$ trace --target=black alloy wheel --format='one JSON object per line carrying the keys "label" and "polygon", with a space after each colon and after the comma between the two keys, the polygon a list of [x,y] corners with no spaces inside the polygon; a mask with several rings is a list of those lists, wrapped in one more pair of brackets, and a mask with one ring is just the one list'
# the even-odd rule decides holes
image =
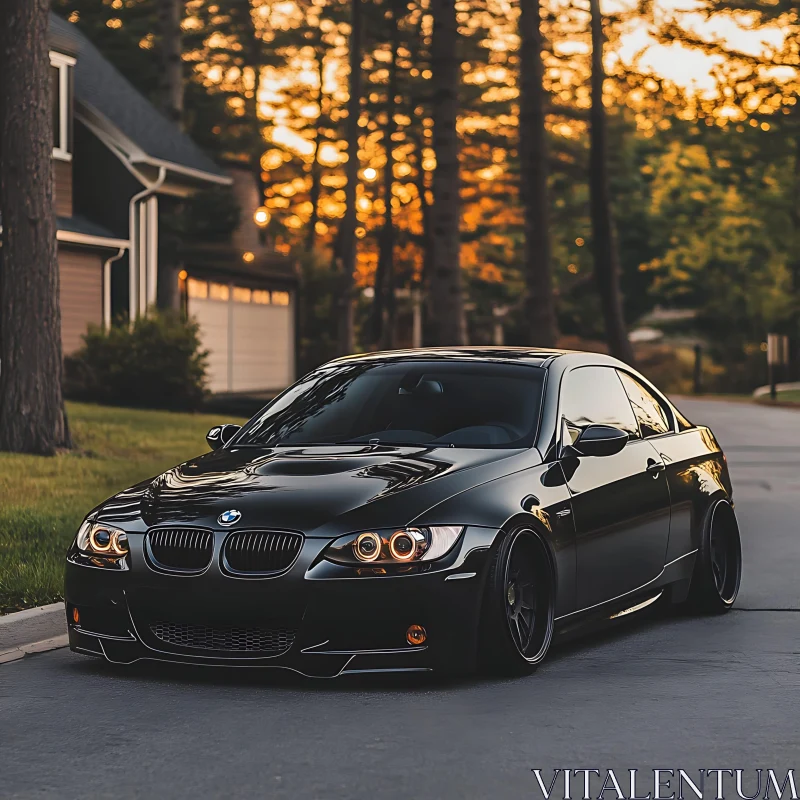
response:
{"label": "black alloy wheel", "polygon": [[537,595],[535,588],[536,578],[535,570],[529,554],[525,554],[525,546],[517,542],[512,548],[506,563],[504,580],[506,601],[505,605],[506,617],[510,632],[519,653],[524,654],[529,650],[536,623]]}
{"label": "black alloy wheel", "polygon": [[732,607],[738,594],[741,579],[742,561],[740,534],[734,511],[728,500],[721,499],[714,504],[708,514],[691,584],[687,605],[690,610],[702,613],[724,613]]}
{"label": "black alloy wheel", "polygon": [[502,541],[495,554],[487,581],[483,608],[479,658],[484,667],[494,672],[523,674],[532,671],[544,658],[549,648],[553,635],[555,584],[550,558],[543,542],[532,530],[524,528],[513,532]]}

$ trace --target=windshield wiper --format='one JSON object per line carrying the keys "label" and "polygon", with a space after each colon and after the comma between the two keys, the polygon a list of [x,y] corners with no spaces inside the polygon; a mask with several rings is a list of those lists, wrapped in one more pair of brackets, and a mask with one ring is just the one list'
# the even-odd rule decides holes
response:
{"label": "windshield wiper", "polygon": [[432,443],[384,441],[374,439],[369,441],[359,440],[350,440],[331,442],[294,442],[280,441],[276,443],[244,443],[233,445],[238,448],[260,448],[265,449],[281,447],[291,447],[295,448],[318,447],[354,446],[373,447],[379,446],[392,447],[439,448],[455,448],[454,443]]}
{"label": "windshield wiper", "polygon": [[454,445],[447,443],[438,444],[431,442],[426,443],[402,441],[396,441],[390,440],[382,441],[376,437],[367,441],[361,440],[350,440],[336,443],[340,445],[361,445],[374,447],[379,446],[392,447],[390,446],[403,447],[431,448],[438,447],[453,447]]}

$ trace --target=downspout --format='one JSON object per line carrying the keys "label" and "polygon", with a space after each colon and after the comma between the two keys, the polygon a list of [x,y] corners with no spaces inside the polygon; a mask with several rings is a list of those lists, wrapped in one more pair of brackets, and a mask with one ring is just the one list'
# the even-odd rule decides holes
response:
{"label": "downspout", "polygon": [[157,191],[165,182],[167,171],[163,165],[160,169],[156,182],[150,183],[137,176],[145,185],[145,189],[133,196],[129,202],[129,318],[131,326],[138,315],[139,307],[140,272],[138,239],[137,208],[138,202]]}
{"label": "downspout", "polygon": [[111,326],[111,264],[119,259],[125,254],[125,247],[120,247],[116,255],[111,256],[104,262],[103,275],[103,326],[105,331],[108,332]]}

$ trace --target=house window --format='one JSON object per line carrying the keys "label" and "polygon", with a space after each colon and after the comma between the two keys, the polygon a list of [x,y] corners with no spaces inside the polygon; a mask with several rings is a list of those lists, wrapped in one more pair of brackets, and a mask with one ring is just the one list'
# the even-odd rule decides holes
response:
{"label": "house window", "polygon": [[269,305],[270,303],[270,292],[266,290],[253,290],[252,295],[252,302],[256,304]]}
{"label": "house window", "polygon": [[251,303],[251,289],[245,287],[235,286],[233,288],[233,298],[234,302],[243,303]]}
{"label": "house window", "polygon": [[53,145],[53,157],[63,160],[72,160],[72,78],[71,69],[75,63],[75,59],[61,53],[50,51],[50,67],[54,140]]}
{"label": "house window", "polygon": [[215,300],[223,301],[227,302],[229,299],[229,285],[216,283],[211,282],[209,285],[209,298]]}
{"label": "house window", "polygon": [[283,291],[272,291],[272,304],[282,306],[288,306],[290,302],[290,297],[289,292]]}
{"label": "house window", "polygon": [[187,290],[189,298],[204,299],[208,297],[208,284],[207,282],[189,278],[187,282]]}

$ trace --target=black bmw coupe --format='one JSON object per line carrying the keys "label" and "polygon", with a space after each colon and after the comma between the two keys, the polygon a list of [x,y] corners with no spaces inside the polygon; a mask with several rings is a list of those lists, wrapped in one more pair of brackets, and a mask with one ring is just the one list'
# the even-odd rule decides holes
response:
{"label": "black bmw coupe", "polygon": [[479,666],[512,673],[530,670],[544,660],[555,634],[634,612],[660,600],[700,613],[723,613],[734,604],[741,576],[741,548],[726,460],[710,429],[692,424],[643,376],[613,358],[597,354],[504,348],[453,348],[370,354],[334,360],[302,378],[243,426],[221,425],[208,432],[211,451],[112,497],[87,515],[66,558],[66,608],[71,649],[122,664],[144,659],[219,665],[286,668],[317,677],[369,671],[470,671]]}

